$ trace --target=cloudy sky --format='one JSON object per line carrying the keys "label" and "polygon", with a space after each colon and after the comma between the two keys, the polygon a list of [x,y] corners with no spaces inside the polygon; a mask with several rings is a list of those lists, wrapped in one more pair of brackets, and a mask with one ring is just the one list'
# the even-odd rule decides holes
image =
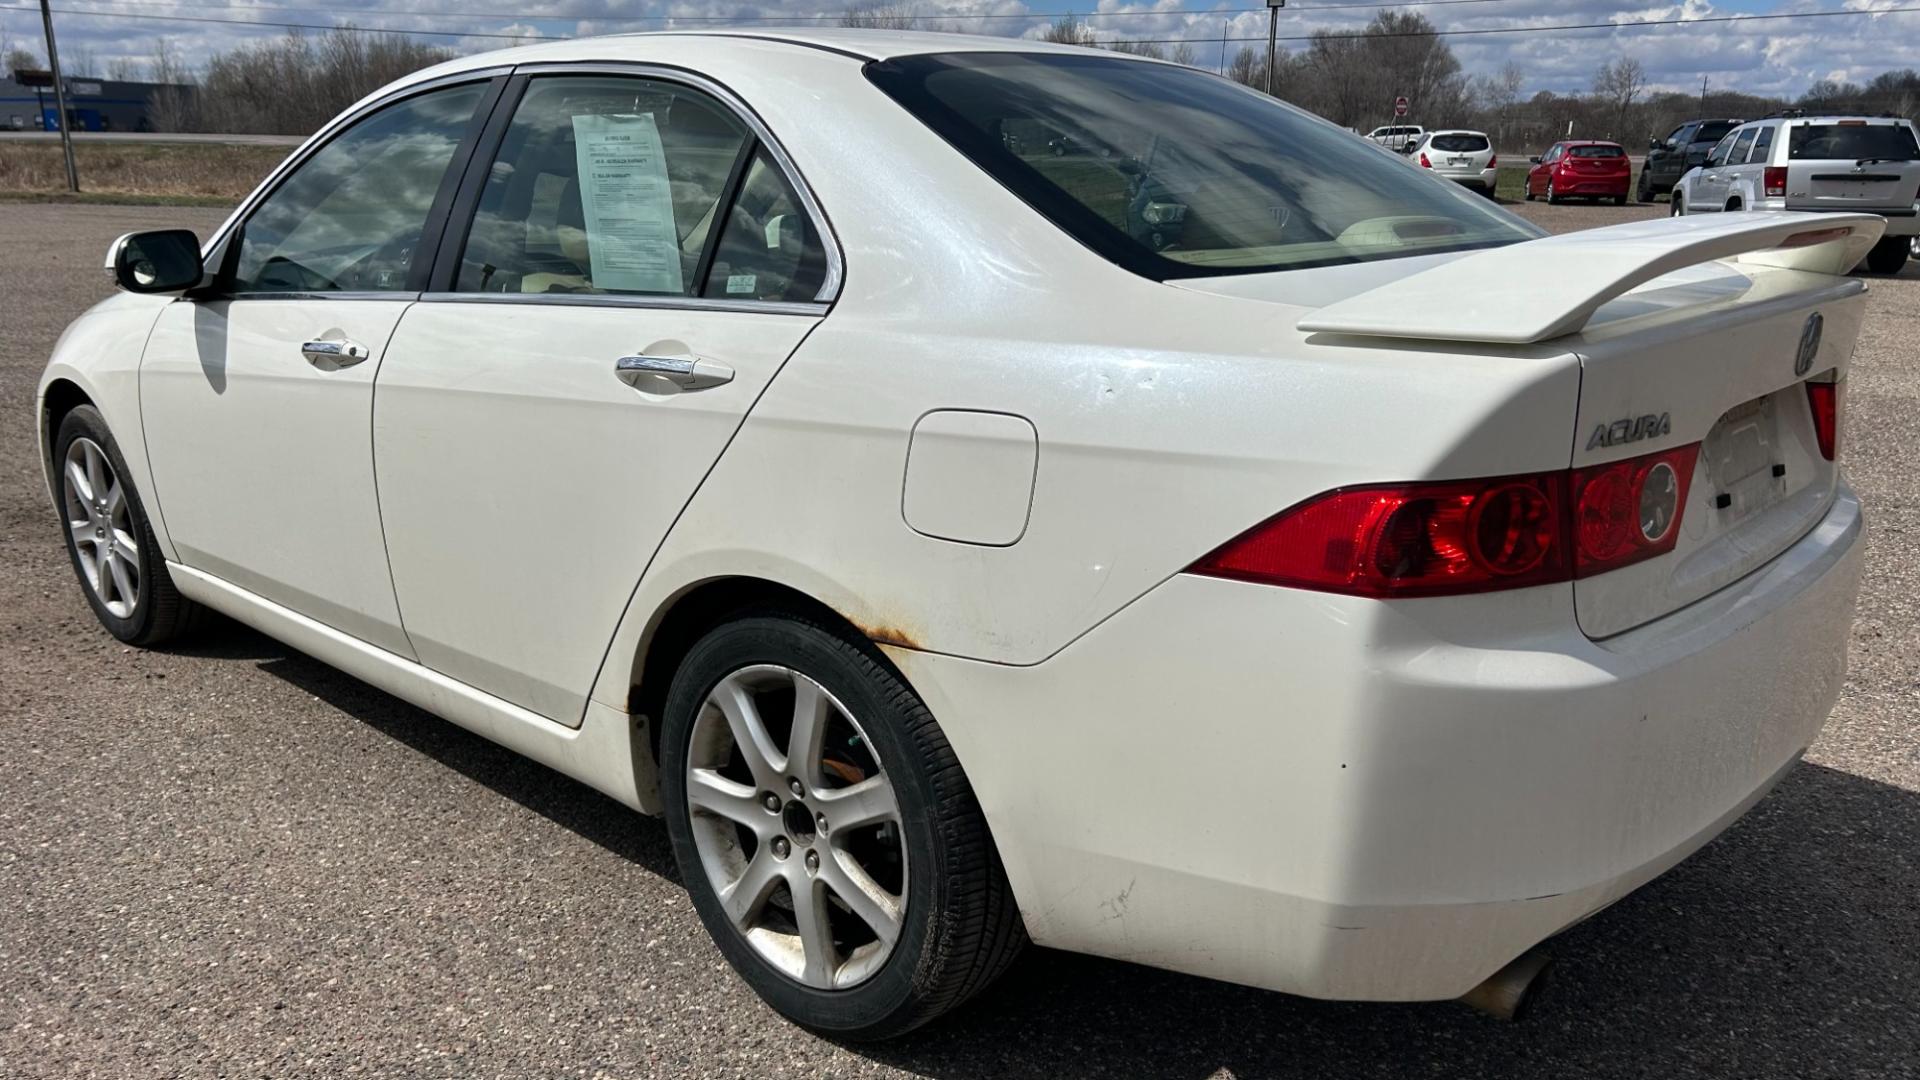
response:
{"label": "cloudy sky", "polygon": [[[1623,54],[1639,58],[1657,87],[1697,90],[1703,74],[1718,88],[1795,95],[1817,78],[1862,81],[1888,68],[1920,67],[1920,0],[1681,0],[1674,4],[1635,0],[1429,0],[1399,6],[1418,8],[1444,31],[1539,28],[1517,33],[1464,34],[1448,38],[1469,73],[1492,73],[1511,60],[1526,73],[1527,90],[1584,91],[1600,61]],[[831,26],[849,3],[746,3],[723,0],[102,0],[53,0],[63,55],[86,54],[101,71],[113,57],[149,57],[158,38],[165,37],[196,65],[213,51],[286,31],[269,23],[341,24],[423,33],[421,38],[470,53],[509,44],[514,35],[570,36],[711,25],[724,20],[770,26],[785,21]],[[1087,18],[1099,36],[1190,40],[1201,63],[1211,66],[1245,39],[1264,38],[1267,17],[1260,0],[1078,0],[920,0],[903,4],[932,27],[1017,37],[1038,35],[1047,21],[1069,11]],[[1302,36],[1318,29],[1355,30],[1386,4],[1373,0],[1291,0],[1281,17],[1281,36]],[[0,0],[0,39],[39,50],[42,38],[34,0]],[[1858,10],[1877,14],[1682,25],[1635,25],[1736,15]],[[1600,28],[1568,29],[1571,24],[1595,24]]]}

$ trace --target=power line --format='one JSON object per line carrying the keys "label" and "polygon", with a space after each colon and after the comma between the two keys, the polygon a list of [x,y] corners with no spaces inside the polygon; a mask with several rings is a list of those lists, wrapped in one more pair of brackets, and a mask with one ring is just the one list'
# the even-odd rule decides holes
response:
{"label": "power line", "polygon": [[[1418,31],[1330,32],[1276,37],[1281,41],[1312,41],[1318,37],[1351,38],[1453,37],[1591,30],[1631,30],[1659,26],[1723,24],[1816,18],[1889,15],[1920,12],[1920,6],[1894,8],[1837,10],[1672,18],[1626,22],[1598,22],[1527,26]],[[61,7],[51,9],[62,14],[85,17],[249,26],[283,29],[377,33],[454,38],[475,38],[517,41],[548,41],[571,40],[569,35],[520,34],[482,31],[452,31],[262,20],[230,19],[208,16],[163,15],[85,10]],[[1219,44],[1267,41],[1266,36],[1202,37],[1122,39],[1134,44]],[[37,7],[0,3],[0,10],[37,11]],[[583,17],[550,17],[547,21],[583,21]],[[465,12],[473,17],[543,18],[539,16],[488,16]],[[405,14],[428,14],[425,10]],[[367,13],[356,8],[352,14]]]}
{"label": "power line", "polygon": [[[84,2],[117,6],[224,9],[241,9],[258,12],[295,12],[304,14],[457,16],[555,21],[590,21],[605,23],[681,22],[732,25],[839,21],[846,13],[821,13],[794,15],[703,16],[699,15],[582,15],[476,11],[462,8],[344,8],[303,4],[258,4],[235,0],[78,0]],[[1075,20],[1114,19],[1176,15],[1219,16],[1266,12],[1266,6],[1229,8],[1177,8],[1079,13],[1071,15]],[[1403,0],[1397,2],[1367,1],[1296,5],[1294,10],[1370,9],[1513,3],[1520,0]],[[943,22],[963,20],[1007,20],[1054,21],[1058,16],[1035,12],[1001,13],[937,14],[902,13],[896,17],[918,22]]]}

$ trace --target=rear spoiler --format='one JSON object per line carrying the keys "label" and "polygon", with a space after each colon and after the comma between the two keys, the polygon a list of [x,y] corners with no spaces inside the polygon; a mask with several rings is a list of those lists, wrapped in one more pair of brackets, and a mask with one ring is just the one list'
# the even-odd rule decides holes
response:
{"label": "rear spoiler", "polygon": [[1881,237],[1886,221],[1872,214],[1773,212],[1720,213],[1643,221],[1552,236],[1470,254],[1310,312],[1296,324],[1303,331],[1401,338],[1504,343],[1533,343],[1579,331],[1602,305],[1653,279],[1691,265],[1736,257],[1745,263],[1839,275],[1849,272]]}

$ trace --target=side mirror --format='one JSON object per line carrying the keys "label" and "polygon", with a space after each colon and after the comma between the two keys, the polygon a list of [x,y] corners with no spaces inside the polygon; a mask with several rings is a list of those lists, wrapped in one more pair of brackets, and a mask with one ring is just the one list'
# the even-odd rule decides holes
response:
{"label": "side mirror", "polygon": [[1537,165],[1542,163],[1542,158],[1539,156],[1530,156],[1528,159],[1529,163]]}
{"label": "side mirror", "polygon": [[1665,148],[1665,143],[1661,140],[1657,138],[1650,138],[1648,145],[1649,150],[1661,150]]}
{"label": "side mirror", "polygon": [[132,233],[121,236],[110,245],[105,264],[117,287],[131,292],[151,294],[176,294],[199,285],[205,273],[198,238],[191,230],[173,229]]}

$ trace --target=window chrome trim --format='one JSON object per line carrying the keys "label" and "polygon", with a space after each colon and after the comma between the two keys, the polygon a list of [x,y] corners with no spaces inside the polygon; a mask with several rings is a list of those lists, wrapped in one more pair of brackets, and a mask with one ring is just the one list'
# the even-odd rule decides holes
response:
{"label": "window chrome trim", "polygon": [[[336,137],[342,130],[374,112],[421,93],[470,82],[482,83],[512,73],[511,65],[496,65],[454,73],[407,85],[337,116],[302,143],[253,190],[203,246],[203,258],[211,273],[218,264],[211,257],[220,253],[240,222],[251,216],[261,202],[275,191],[290,173],[302,166]],[[449,162],[449,168],[465,166],[463,162]],[[257,294],[283,296],[292,294]]]}
{"label": "window chrome trim", "polygon": [[[541,77],[555,75],[602,75],[648,78],[685,85],[711,96],[734,113],[748,127],[759,144],[766,148],[799,198],[821,240],[829,267],[814,300],[825,305],[836,300],[844,279],[844,262],[840,245],[829,218],[795,163],[756,112],[729,88],[710,77],[690,70],[646,61],[552,61],[517,65],[512,71],[516,76]],[[725,302],[732,309],[745,302]],[[780,302],[790,307],[794,302]]]}
{"label": "window chrome trim", "polygon": [[623,308],[744,313],[822,317],[829,312],[831,305],[823,301],[775,301],[715,299],[664,294],[645,295],[631,294],[526,293],[427,292],[416,297],[422,303],[465,303]]}
{"label": "window chrome trim", "polygon": [[331,291],[236,293],[222,293],[204,297],[208,302],[237,301],[398,301],[411,303],[420,300],[423,294],[411,290],[391,291],[344,291]]}

